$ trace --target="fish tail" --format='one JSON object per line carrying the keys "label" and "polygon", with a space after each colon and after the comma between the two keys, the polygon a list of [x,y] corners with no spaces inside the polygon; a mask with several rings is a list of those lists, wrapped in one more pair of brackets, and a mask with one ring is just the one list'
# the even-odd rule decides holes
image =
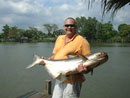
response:
{"label": "fish tail", "polygon": [[38,60],[39,59],[41,58],[37,55],[34,55],[34,62]]}
{"label": "fish tail", "polygon": [[36,62],[41,58],[37,55],[34,55],[34,59],[32,60],[34,60],[32,64],[26,67],[26,69],[28,69],[34,66],[40,62]]}

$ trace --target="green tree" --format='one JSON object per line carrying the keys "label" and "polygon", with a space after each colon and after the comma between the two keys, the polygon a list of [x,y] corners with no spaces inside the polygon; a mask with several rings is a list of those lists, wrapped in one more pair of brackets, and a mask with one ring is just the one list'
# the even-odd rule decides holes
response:
{"label": "green tree", "polygon": [[33,40],[39,40],[39,39],[42,34],[43,33],[36,28],[32,26],[30,26],[23,34],[24,37],[28,37],[30,41]]}
{"label": "green tree", "polygon": [[6,24],[7,25],[4,25],[2,30],[5,35],[6,38],[8,38],[8,34],[9,34],[10,27]]}
{"label": "green tree", "polygon": [[86,17],[80,16],[82,17],[78,17],[74,20],[76,20],[77,32],[82,35],[85,36],[84,34],[86,31],[86,27],[85,27],[87,23],[87,21]]}
{"label": "green tree", "polygon": [[96,32],[97,34],[97,29],[96,31],[97,27],[96,29],[97,25],[97,21],[98,22],[94,16],[94,18],[88,17],[87,23],[86,27],[87,29],[86,33],[85,33],[88,38],[88,39],[93,40],[95,40],[97,35]]}
{"label": "green tree", "polygon": [[16,35],[17,35],[18,29],[16,26],[14,26],[10,28],[8,36],[9,39],[15,39]]}
{"label": "green tree", "polygon": [[102,24],[102,29],[100,35],[99,34],[100,39],[105,40],[109,40],[110,39],[116,35],[117,35],[116,29],[115,31],[113,27],[113,26],[110,21],[104,24]]}
{"label": "green tree", "polygon": [[55,32],[58,28],[59,27],[55,24],[50,25],[52,24],[45,24],[43,25],[44,27],[48,32],[48,36],[50,37],[54,37],[55,36]]}
{"label": "green tree", "polygon": [[53,28],[53,32],[55,32],[58,28],[57,24],[53,24],[52,27]]}
{"label": "green tree", "polygon": [[48,31],[48,35],[51,35],[52,30],[52,26],[49,24],[45,24],[43,25],[46,30]]}
{"label": "green tree", "polygon": [[77,31],[82,35],[84,36],[89,40],[97,39],[96,38],[97,33],[96,35],[97,32],[96,31],[98,30],[96,29],[98,21],[97,21],[95,17],[93,18],[89,17],[87,20],[86,17],[79,17],[81,18],[77,17],[76,20],[77,27]]}
{"label": "green tree", "polygon": [[60,35],[64,34],[64,30],[62,29],[58,29],[60,30],[56,30],[54,33],[55,37],[59,36]]}
{"label": "green tree", "polygon": [[121,24],[118,26],[118,30],[119,32],[121,37],[129,37],[130,35],[130,25],[125,24]]}
{"label": "green tree", "polygon": [[96,32],[95,36],[96,40],[100,40],[100,35],[102,27],[102,23],[101,23],[97,21],[96,28]]}

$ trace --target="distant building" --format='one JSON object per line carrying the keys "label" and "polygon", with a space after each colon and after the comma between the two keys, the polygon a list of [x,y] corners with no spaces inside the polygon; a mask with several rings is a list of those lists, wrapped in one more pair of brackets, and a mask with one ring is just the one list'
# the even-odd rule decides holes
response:
{"label": "distant building", "polygon": [[28,42],[28,37],[21,37],[21,42],[23,43]]}

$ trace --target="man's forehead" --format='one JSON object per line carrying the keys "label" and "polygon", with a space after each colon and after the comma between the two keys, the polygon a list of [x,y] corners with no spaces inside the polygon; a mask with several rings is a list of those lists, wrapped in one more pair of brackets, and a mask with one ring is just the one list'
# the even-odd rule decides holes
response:
{"label": "man's forehead", "polygon": [[74,20],[72,19],[67,19],[66,18],[65,23],[74,23]]}

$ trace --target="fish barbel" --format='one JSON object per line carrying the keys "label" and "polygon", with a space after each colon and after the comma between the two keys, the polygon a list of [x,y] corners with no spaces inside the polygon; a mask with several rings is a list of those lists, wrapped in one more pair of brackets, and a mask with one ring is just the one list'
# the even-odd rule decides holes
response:
{"label": "fish barbel", "polygon": [[62,81],[66,79],[64,78],[68,78],[66,76],[68,75],[77,73],[76,68],[77,68],[79,64],[83,64],[83,66],[87,67],[87,73],[88,73],[94,69],[92,68],[94,68],[104,63],[108,60],[108,56],[107,53],[103,52],[97,52],[99,53],[95,53],[88,56],[84,56],[79,54],[78,56],[73,58],[61,60],[53,60],[41,59],[39,56],[35,55],[34,56],[35,60],[32,64],[25,68],[28,69],[38,64],[42,61],[44,61],[45,65],[45,67],[48,72],[52,77],[52,78],[57,79]]}

